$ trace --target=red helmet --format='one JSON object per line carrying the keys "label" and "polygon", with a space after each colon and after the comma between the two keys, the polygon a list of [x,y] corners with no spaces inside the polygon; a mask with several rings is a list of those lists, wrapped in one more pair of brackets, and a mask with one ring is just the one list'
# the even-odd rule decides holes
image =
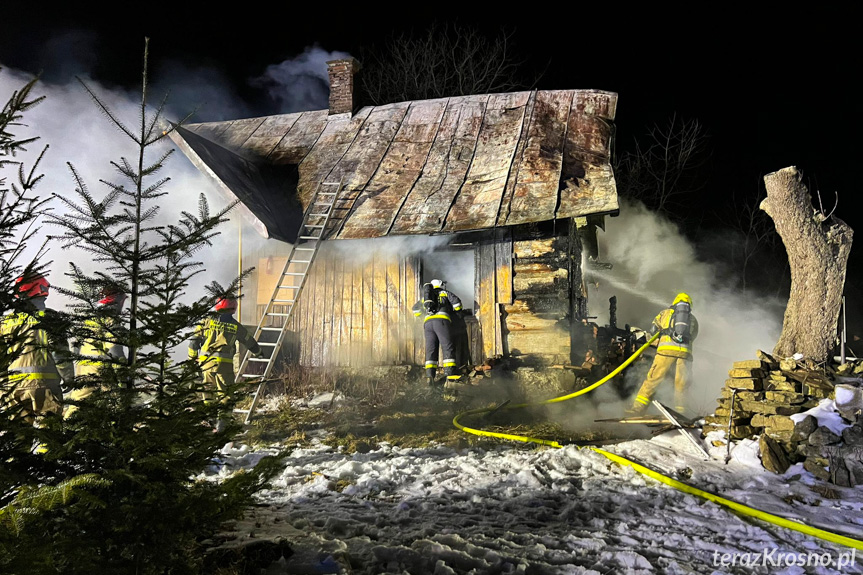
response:
{"label": "red helmet", "polygon": [[237,306],[237,301],[233,298],[223,298],[219,300],[215,306],[215,310],[218,311],[232,312],[236,310]]}
{"label": "red helmet", "polygon": [[97,302],[101,305],[107,305],[119,303],[121,307],[126,299],[126,294],[120,289],[115,286],[105,286],[100,291],[100,295],[103,297]]}
{"label": "red helmet", "polygon": [[36,273],[28,275],[25,280],[24,276],[18,277],[15,281],[17,285],[18,293],[18,297],[26,297],[30,298],[39,297],[47,297],[49,293],[49,289],[50,285],[46,278],[40,274]]}

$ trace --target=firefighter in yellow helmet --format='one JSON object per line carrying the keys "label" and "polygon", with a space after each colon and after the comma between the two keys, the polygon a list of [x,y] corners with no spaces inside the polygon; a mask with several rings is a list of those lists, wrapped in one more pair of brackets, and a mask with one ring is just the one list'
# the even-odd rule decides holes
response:
{"label": "firefighter in yellow helmet", "polygon": [[674,367],[675,403],[675,410],[682,413],[685,409],[685,395],[689,382],[692,359],[692,344],[698,334],[698,323],[692,312],[692,299],[688,294],[680,292],[675,298],[670,307],[663,310],[654,318],[652,333],[661,332],[656,347],[656,355],[646,378],[626,415],[639,415],[645,411],[658,386],[662,383],[669,371]]}
{"label": "firefighter in yellow helmet", "polygon": [[47,307],[45,303],[51,285],[42,274],[32,273],[16,279],[16,298],[23,300],[24,310],[5,315],[0,323],[0,335],[5,348],[2,354],[13,357],[8,369],[8,377],[0,389],[0,404],[10,417],[19,417],[23,420],[37,425],[40,418],[46,414],[62,412],[62,399],[61,380],[71,379],[71,367],[62,356],[68,349],[68,344],[58,338],[50,337],[48,328],[51,322],[46,320]]}
{"label": "firefighter in yellow helmet", "polygon": [[[189,357],[198,359],[204,378],[205,391],[202,398],[206,401],[211,401],[218,396],[223,401],[227,399],[230,388],[235,382],[234,359],[237,352],[237,343],[242,344],[254,355],[260,354],[260,346],[249,331],[233,317],[237,307],[236,299],[226,297],[218,301],[214,308],[215,313],[198,325],[190,341],[188,351]],[[225,422],[220,421],[216,429],[220,431]]]}
{"label": "firefighter in yellow helmet", "polygon": [[[78,352],[81,357],[75,363],[76,387],[66,395],[66,400],[81,401],[92,395],[100,383],[103,389],[107,389],[104,380],[100,382],[100,370],[124,359],[125,355],[123,346],[115,342],[118,335],[115,330],[120,326],[122,309],[127,296],[118,286],[104,286],[100,292],[94,317],[84,323],[91,335],[80,344]],[[67,404],[64,413],[64,418],[70,417],[77,409],[76,405]]]}

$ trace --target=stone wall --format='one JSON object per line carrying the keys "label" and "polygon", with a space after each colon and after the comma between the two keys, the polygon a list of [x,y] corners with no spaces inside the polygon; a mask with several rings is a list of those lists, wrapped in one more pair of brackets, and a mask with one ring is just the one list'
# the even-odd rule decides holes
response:
{"label": "stone wall", "polygon": [[818,478],[845,486],[863,484],[863,421],[859,409],[835,409],[833,401],[822,404],[829,413],[835,413],[834,421],[841,421],[842,431],[840,436],[807,412],[827,399],[834,400],[836,386],[842,381],[856,381],[846,376],[857,370],[863,373],[863,365],[821,366],[792,359],[777,359],[759,350],[757,359],[735,362],[730,370],[715,412],[704,419],[703,434],[721,430],[732,440],[758,437],[762,463],[767,470],[783,474],[793,463],[800,463]]}

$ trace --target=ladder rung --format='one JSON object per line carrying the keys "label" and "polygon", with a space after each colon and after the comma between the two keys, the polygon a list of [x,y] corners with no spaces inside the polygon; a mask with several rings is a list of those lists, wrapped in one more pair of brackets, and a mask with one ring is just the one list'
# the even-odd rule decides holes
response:
{"label": "ladder rung", "polygon": [[295,250],[310,251],[315,251],[316,249],[317,248],[312,248],[296,247]]}
{"label": "ladder rung", "polygon": [[310,263],[313,261],[311,260],[291,260],[291,263]]}
{"label": "ladder rung", "polygon": [[320,192],[319,190],[318,195],[335,195],[338,193],[336,192]]}
{"label": "ladder rung", "polygon": [[310,228],[322,228],[326,226],[322,224],[321,224],[307,224],[303,227]]}
{"label": "ladder rung", "polygon": [[[328,216],[329,214],[329,212],[321,213],[311,213],[311,212],[307,214],[311,217],[321,217]],[[333,205],[331,204],[325,204],[328,205]]]}
{"label": "ladder rung", "polygon": [[234,409],[233,412],[236,413],[249,413],[250,410],[246,409]]}
{"label": "ladder rung", "polygon": [[270,360],[271,359],[261,358],[249,358],[248,361],[253,362],[269,362]]}
{"label": "ladder rung", "polygon": [[[308,273],[306,272],[287,272],[283,275],[298,276],[304,276]],[[300,287],[298,286],[285,286],[288,287]]]}
{"label": "ladder rung", "polygon": [[299,239],[315,239],[313,240],[321,239],[321,236],[300,236]]}
{"label": "ladder rung", "polygon": [[272,302],[275,303],[293,303],[296,301],[292,299],[273,299]]}
{"label": "ladder rung", "polygon": [[265,314],[266,316],[275,317],[287,317],[291,314],[289,313],[275,313],[273,312]]}
{"label": "ladder rung", "polygon": [[281,331],[284,329],[281,327],[261,327],[260,329],[263,331]]}
{"label": "ladder rung", "polygon": [[299,289],[300,286],[286,285],[282,285],[278,286],[278,289]]}
{"label": "ladder rung", "polygon": [[278,344],[274,342],[258,342],[258,345],[261,346],[275,346]]}

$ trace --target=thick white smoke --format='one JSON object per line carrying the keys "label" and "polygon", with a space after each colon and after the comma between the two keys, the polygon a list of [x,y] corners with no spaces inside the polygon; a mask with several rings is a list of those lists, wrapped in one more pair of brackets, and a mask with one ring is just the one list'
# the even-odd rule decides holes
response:
{"label": "thick white smoke", "polygon": [[332,60],[348,58],[350,54],[338,51],[329,52],[317,46],[312,46],[296,57],[268,67],[261,76],[250,81],[253,86],[265,88],[271,97],[278,105],[279,113],[287,113],[326,108],[329,94],[328,72],[326,62]]}
{"label": "thick white smoke", "polygon": [[[109,188],[99,180],[125,184],[110,162],[125,157],[135,161],[137,152],[134,143],[107,120],[81,85],[75,80],[64,84],[37,83],[35,94],[46,96],[43,102],[26,113],[25,124],[16,130],[16,137],[38,136],[40,140],[30,145],[28,152],[17,157],[29,167],[45,144],[51,146],[37,170],[45,176],[36,189],[37,196],[46,197],[53,193],[75,200],[75,183],[66,162],[72,164],[94,197],[102,198]],[[157,201],[161,211],[159,217],[161,223],[176,221],[181,210],[197,213],[199,193],[204,193],[214,211],[229,205],[227,201],[198,170],[176,152],[168,161],[163,173],[172,179],[164,188],[169,193]],[[236,253],[236,234],[229,233],[230,225],[226,223],[213,248],[199,253],[209,271],[194,279],[189,297],[196,297],[203,284],[214,280],[227,285],[236,275],[236,258],[226,258],[224,252]],[[104,264],[93,262],[91,256],[78,249],[63,249],[55,242],[51,242],[48,257],[51,262],[48,278],[52,284],[72,289],[70,278],[64,277],[72,260],[87,273],[104,268]],[[133,132],[140,123],[140,93],[107,88],[91,81],[86,82],[105,103]],[[24,73],[4,68],[0,73],[0,93],[5,99],[32,77]],[[47,301],[51,307],[61,308],[70,303],[58,292],[54,292]],[[148,159],[154,160],[172,145],[170,141],[165,141],[150,152]],[[61,234],[62,229],[43,223],[41,235]],[[59,213],[65,206],[54,200],[50,205],[55,213]]]}
{"label": "thick white smoke", "polygon": [[[35,95],[44,95],[47,99],[26,114],[26,125],[15,130],[18,137],[40,136],[40,140],[18,158],[29,165],[45,144],[51,145],[38,170],[45,175],[36,192],[43,197],[55,193],[74,198],[74,183],[66,163],[71,163],[87,184],[90,192],[99,199],[108,189],[100,180],[119,182],[119,176],[109,162],[136,155],[134,144],[108,121],[72,74],[58,73],[62,69],[74,70],[133,132],[140,124],[140,92],[107,87],[86,79],[86,61],[69,58],[70,50],[55,50],[50,54],[65,63],[48,76],[61,79],[57,82],[39,81]],[[235,88],[218,69],[207,67],[191,67],[179,62],[166,62],[151,74],[150,105],[155,107],[167,92],[168,96],[165,119],[175,121],[194,111],[193,121],[215,121],[253,116],[253,111],[238,96]],[[327,108],[328,89],[326,61],[350,56],[342,52],[328,52],[314,45],[295,58],[269,67],[260,77],[249,80],[250,84],[265,88],[277,105],[277,113]],[[238,206],[231,214],[231,221],[221,227],[213,247],[198,253],[207,271],[194,279],[189,289],[190,298],[200,294],[204,284],[215,281],[225,286],[236,277],[241,265],[245,268],[256,265],[260,254],[284,252],[286,245],[261,238],[243,218],[245,208]],[[199,194],[204,193],[213,212],[224,208],[232,201],[176,149],[161,174],[172,178],[164,189],[170,193],[159,200],[161,222],[174,222],[181,210],[197,212]],[[69,261],[74,261],[89,273],[97,268],[90,258],[78,250],[62,250],[54,243],[48,255],[51,264],[48,277],[53,284],[70,287],[66,273]],[[0,65],[0,95],[4,100],[33,77],[29,74]],[[149,159],[154,159],[174,145],[166,138],[161,146],[152,148]],[[69,303],[56,291],[49,304],[60,309]],[[60,233],[59,229],[43,225],[42,234]],[[245,257],[241,260],[239,250],[241,241]],[[60,203],[53,203],[55,210],[61,209]]]}
{"label": "thick white smoke", "polygon": [[[598,231],[600,260],[614,264],[611,270],[588,269],[588,282],[590,314],[596,316],[597,324],[604,325],[609,321],[609,297],[617,296],[617,326],[622,327],[627,324],[649,330],[653,319],[662,309],[669,306],[678,292],[686,292],[693,298],[693,313],[699,322],[700,330],[695,344],[692,383],[690,389],[690,404],[700,413],[711,413],[734,361],[754,359],[759,349],[769,352],[779,338],[785,301],[763,297],[755,298],[731,288],[720,281],[712,264],[701,259],[692,245],[671,222],[637,204],[621,198],[620,216],[606,219],[606,232]],[[666,398],[670,398],[673,385],[670,379],[660,389]]]}

